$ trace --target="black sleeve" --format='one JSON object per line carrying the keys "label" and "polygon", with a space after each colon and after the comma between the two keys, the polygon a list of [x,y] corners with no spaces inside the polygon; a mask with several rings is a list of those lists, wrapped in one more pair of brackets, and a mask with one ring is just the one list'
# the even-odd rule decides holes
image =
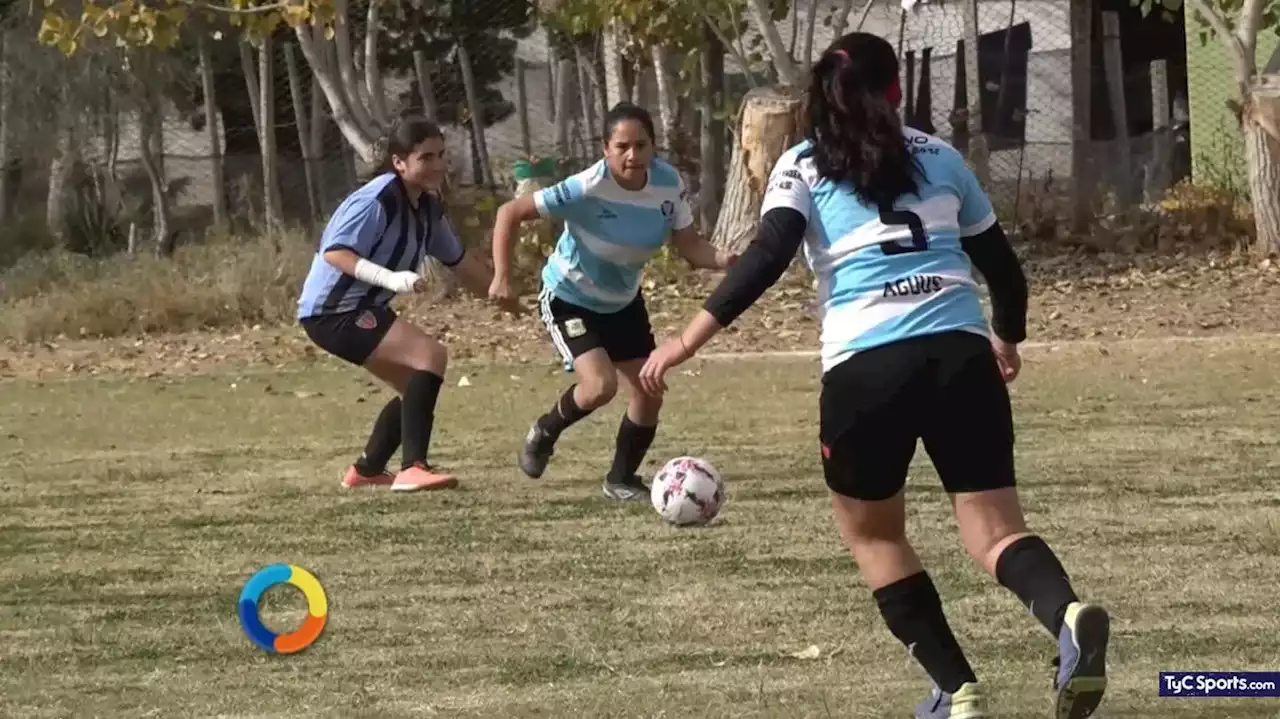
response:
{"label": "black sleeve", "polygon": [[1026,340],[1026,322],[1028,299],[1028,284],[1020,263],[1003,230],[998,222],[976,236],[961,238],[961,245],[985,280],[990,290],[992,305],[992,328],[997,336],[1004,341],[1015,343]]}
{"label": "black sleeve", "polygon": [[704,304],[704,309],[714,316],[721,327],[727,327],[781,277],[798,251],[808,222],[799,211],[784,206],[767,211],[761,219],[755,240],[730,269],[717,288]]}

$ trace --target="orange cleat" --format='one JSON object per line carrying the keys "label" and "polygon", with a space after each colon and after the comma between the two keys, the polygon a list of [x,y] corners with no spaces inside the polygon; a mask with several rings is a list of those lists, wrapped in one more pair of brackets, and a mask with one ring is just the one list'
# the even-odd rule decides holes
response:
{"label": "orange cleat", "polygon": [[458,480],[453,476],[438,472],[423,464],[415,464],[403,470],[396,475],[391,487],[392,491],[401,492],[427,491],[431,490],[450,489],[458,486]]}
{"label": "orange cleat", "polygon": [[389,485],[394,482],[395,476],[385,470],[373,476],[366,476],[361,474],[354,465],[348,467],[342,482],[343,487],[349,489],[362,486],[379,485]]}

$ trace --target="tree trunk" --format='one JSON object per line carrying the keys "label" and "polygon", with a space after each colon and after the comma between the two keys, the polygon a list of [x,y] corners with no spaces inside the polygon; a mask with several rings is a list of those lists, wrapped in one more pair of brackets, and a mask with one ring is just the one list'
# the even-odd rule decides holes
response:
{"label": "tree trunk", "polygon": [[309,154],[313,161],[316,172],[316,196],[320,212],[324,213],[328,204],[326,187],[328,183],[331,164],[325,148],[325,140],[328,121],[325,112],[325,100],[317,79],[312,75],[310,89]]}
{"label": "tree trunk", "polygon": [[368,7],[365,28],[364,67],[366,91],[370,99],[369,106],[371,113],[378,123],[387,126],[391,122],[387,108],[385,88],[378,61],[378,31],[380,27],[380,2],[376,1],[368,2]]}
{"label": "tree trunk", "polygon": [[[59,123],[55,130],[57,134],[55,154],[49,168],[46,213],[46,227],[59,244],[65,247],[67,226],[66,217],[68,182],[72,170],[79,156],[78,144],[75,140],[74,119],[67,117],[68,112],[59,112]],[[145,140],[142,144],[146,146]]]}
{"label": "tree trunk", "polygon": [[228,209],[223,164],[223,158],[219,134],[221,130],[218,123],[216,94],[211,57],[206,39],[202,34],[197,33],[197,50],[204,100],[204,112],[206,128],[210,145],[210,166],[213,189],[213,210],[215,227],[222,232],[229,229]]}
{"label": "tree trunk", "polygon": [[274,71],[274,46],[268,36],[259,52],[259,66],[258,75],[260,94],[260,145],[262,152],[262,172],[264,207],[264,216],[268,229],[273,233],[279,231],[283,225],[283,215],[279,181],[276,130]]}
{"label": "tree trunk", "polygon": [[611,108],[624,99],[623,60],[622,60],[619,35],[620,31],[619,24],[615,21],[607,25],[604,30],[603,48],[605,77],[605,95],[607,108]]}
{"label": "tree trunk", "polygon": [[[806,17],[806,31],[804,47],[800,61],[800,66],[805,69],[813,62],[812,58],[819,2],[818,0],[811,0]],[[836,37],[840,37],[843,33],[836,32]]]}
{"label": "tree trunk", "polygon": [[658,140],[659,147],[666,151],[670,151],[673,146],[673,138],[676,128],[676,107],[675,90],[668,70],[667,53],[665,49],[658,45],[654,45],[651,49],[651,57],[654,70],[658,98],[660,133]]}
{"label": "tree trunk", "polygon": [[424,114],[428,120],[434,123],[438,121],[438,107],[430,77],[429,66],[425,50],[414,50],[413,57],[415,75],[417,79],[420,99]]}
{"label": "tree trunk", "polygon": [[724,76],[724,47],[718,37],[708,26],[704,30],[704,41],[706,45],[702,52],[699,64],[702,89],[699,111],[699,162],[700,166],[697,213],[700,225],[704,232],[709,232],[716,224],[722,195],[725,165],[724,121],[717,116],[722,104],[725,85]]}
{"label": "tree trunk", "polygon": [[9,72],[8,55],[8,44],[4,35],[8,31],[0,29],[0,227],[9,221],[10,193],[9,181],[10,155],[9,137],[11,129],[12,83]]}
{"label": "tree trunk", "polygon": [[310,211],[307,220],[308,227],[319,217],[320,211],[315,174],[316,170],[309,140],[308,116],[303,95],[299,70],[293,44],[285,40],[283,49],[290,92],[295,119],[295,127],[298,137],[302,158],[307,196]]}
{"label": "tree trunk", "polygon": [[[324,41],[321,28],[304,25],[294,28],[300,48],[312,69],[313,75],[323,93],[330,108],[333,120],[347,142],[348,147],[365,162],[371,164],[379,160],[375,156],[377,132],[368,118],[368,113],[359,114],[363,107],[348,97],[359,93],[349,92],[335,67],[341,63],[335,56],[336,50],[333,41]],[[345,28],[345,23],[340,23],[339,27]],[[352,64],[348,61],[344,67]]]}
{"label": "tree trunk", "polygon": [[577,86],[583,126],[583,134],[588,156],[597,143],[597,138],[601,133],[595,117],[595,105],[589,78],[589,62],[584,62],[580,52],[576,52]]}
{"label": "tree trunk", "polygon": [[140,140],[139,147],[140,159],[148,177],[152,193],[153,233],[155,251],[158,256],[171,256],[175,248],[175,236],[170,230],[170,210],[163,171],[155,156],[152,138],[157,133],[162,131],[159,122],[161,115],[152,110],[156,99],[151,93],[147,93],[146,99],[139,115],[140,123]]}
{"label": "tree trunk", "polygon": [[1271,255],[1280,254],[1280,74],[1260,75],[1258,82],[1251,88],[1249,100],[1242,116],[1246,155],[1249,169],[1251,194],[1257,234],[1256,247],[1260,252]]}
{"label": "tree trunk", "polygon": [[712,240],[716,247],[730,251],[740,252],[754,240],[763,193],[769,176],[781,155],[798,141],[802,90],[789,86],[774,86],[753,89],[746,94],[739,117],[739,127],[730,165],[725,194]]}

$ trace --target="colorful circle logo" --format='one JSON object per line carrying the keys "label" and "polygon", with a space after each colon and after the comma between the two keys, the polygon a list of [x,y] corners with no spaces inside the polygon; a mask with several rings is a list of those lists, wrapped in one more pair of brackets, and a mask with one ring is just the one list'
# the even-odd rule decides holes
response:
{"label": "colorful circle logo", "polygon": [[[267,566],[253,575],[243,588],[239,598],[238,611],[240,621],[248,638],[267,652],[286,654],[297,652],[312,644],[321,634],[327,619],[327,599],[323,589],[316,578],[308,571],[298,566],[280,563]],[[291,584],[302,591],[308,603],[308,616],[296,631],[279,636],[265,627],[259,618],[259,602],[268,589],[279,584]]]}

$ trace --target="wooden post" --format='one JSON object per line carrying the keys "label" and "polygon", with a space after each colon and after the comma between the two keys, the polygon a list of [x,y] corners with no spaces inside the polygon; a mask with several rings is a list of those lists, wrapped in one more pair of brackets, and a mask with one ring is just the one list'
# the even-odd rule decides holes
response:
{"label": "wooden post", "polygon": [[531,137],[529,124],[528,103],[526,79],[526,62],[518,57],[515,61],[516,93],[516,107],[518,114],[519,126],[523,152],[527,157],[532,155]]}
{"label": "wooden post", "polygon": [[1123,61],[1121,51],[1118,13],[1111,11],[1103,11],[1102,18],[1105,69],[1115,137],[1113,160],[1117,169],[1118,179],[1114,184],[1118,199],[1122,203],[1127,204],[1131,201],[1134,176],[1132,169],[1132,158],[1124,83]]}
{"label": "wooden post", "polygon": [[1171,112],[1168,89],[1168,80],[1166,60],[1161,59],[1150,62],[1150,77],[1152,88],[1152,96],[1153,124],[1150,157],[1147,166],[1146,203],[1157,203],[1168,188],[1170,181],[1171,157],[1170,116]]}
{"label": "wooden post", "polygon": [[547,89],[546,104],[549,109],[550,115],[550,119],[554,122],[558,119],[556,118],[557,78],[558,64],[553,43],[547,43]]}
{"label": "wooden post", "polygon": [[1091,137],[1092,22],[1093,0],[1070,0],[1071,67],[1072,175],[1073,206],[1071,227],[1074,232],[1081,233],[1086,231],[1091,220],[1094,192]]}
{"label": "wooden post", "polygon": [[493,188],[495,184],[493,173],[489,160],[484,132],[483,114],[474,77],[473,68],[465,44],[460,42],[457,46],[457,58],[460,68],[464,85],[464,90],[471,120],[471,125],[477,156],[477,160],[481,170],[481,178],[486,187]]}
{"label": "wooden post", "polygon": [[990,179],[987,145],[985,137],[981,108],[981,92],[982,88],[979,64],[979,40],[978,7],[977,0],[965,0],[962,11],[965,31],[964,51],[965,55],[966,90],[968,106],[966,114],[968,131],[970,136],[968,159],[980,182],[985,185]]}
{"label": "wooden post", "polygon": [[716,247],[731,251],[742,251],[754,239],[760,207],[769,176],[778,160],[798,139],[802,89],[786,86],[766,86],[751,89],[744,98],[739,117],[739,127],[731,158],[725,193],[711,241]]}
{"label": "wooden post", "polygon": [[555,139],[557,150],[562,161],[569,157],[569,134],[570,114],[568,110],[569,104],[569,79],[573,70],[573,61],[566,59],[560,59],[557,64],[556,78],[557,76],[554,110],[556,128]]}

